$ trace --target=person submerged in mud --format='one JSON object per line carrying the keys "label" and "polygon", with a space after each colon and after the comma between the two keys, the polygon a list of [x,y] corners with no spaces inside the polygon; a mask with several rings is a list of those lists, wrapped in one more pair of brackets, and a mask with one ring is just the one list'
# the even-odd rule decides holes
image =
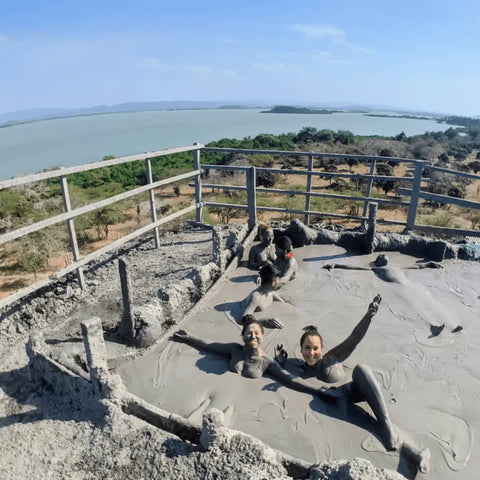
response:
{"label": "person submerged in mud", "polygon": [[[324,398],[330,396],[338,400],[342,399],[352,403],[367,402],[371,408],[380,426],[380,435],[387,450],[394,451],[404,451],[417,465],[419,470],[424,473],[428,471],[429,467],[430,454],[428,449],[418,449],[408,441],[401,438],[397,429],[391,421],[381,389],[371,370],[367,365],[360,364],[355,366],[352,373],[352,380],[339,386],[334,386],[322,392]],[[370,304],[366,313],[347,338],[341,343],[323,355],[323,339],[316,326],[306,326],[300,340],[301,353],[305,363],[301,366],[304,378],[315,377],[324,383],[336,383],[345,379],[346,375],[343,363],[352,353],[365,335],[378,309],[382,297],[378,294]],[[278,345],[276,358],[283,366],[288,356],[282,345]]]}
{"label": "person submerged in mud", "polygon": [[255,312],[262,311],[269,307],[274,301],[284,302],[285,300],[276,293],[275,289],[277,285],[278,275],[278,271],[274,265],[268,263],[260,268],[259,284],[258,288],[253,291],[247,298],[243,300],[243,306],[241,314],[242,319],[246,315],[252,314]]}
{"label": "person submerged in mud", "polygon": [[261,243],[252,247],[249,252],[248,267],[251,269],[257,270],[266,264],[275,262],[276,258],[276,251],[274,243],[273,245],[274,234],[273,229],[269,226],[265,224],[260,224],[258,231],[258,236]]}
{"label": "person submerged in mud", "polygon": [[[376,258],[372,267],[366,267],[344,264],[326,264],[322,267],[329,270],[336,269],[361,270],[372,271],[377,277],[386,282],[402,284],[406,287],[414,287],[417,292],[424,291],[422,287],[407,279],[401,269],[418,269],[433,268],[438,269],[444,267],[441,263],[434,261],[421,262],[407,267],[399,267],[390,265],[388,256],[384,254],[380,254]],[[437,336],[443,331],[448,324],[451,333],[456,333],[464,330],[461,325],[454,326],[449,324],[448,319],[444,319],[442,323],[438,324],[428,321],[430,330],[430,338]],[[428,310],[417,302],[415,306],[417,313],[421,313],[425,318],[429,317]],[[443,318],[442,312],[438,313],[436,318]],[[413,301],[411,296],[407,300],[409,303]],[[431,297],[426,292],[426,298]],[[396,293],[402,294],[400,290]]]}
{"label": "person submerged in mud", "polygon": [[274,263],[275,267],[278,269],[279,273],[278,284],[284,284],[295,279],[298,271],[298,265],[293,253],[292,240],[287,236],[283,236],[276,242],[276,259]]}
{"label": "person submerged in mud", "polygon": [[[370,267],[366,267],[344,264],[326,264],[322,267],[329,270],[334,269],[365,270],[369,270],[373,272],[382,280],[387,282],[402,283],[406,283],[407,279],[399,267],[389,265],[389,260],[388,256],[384,254],[379,254],[374,262],[374,265]],[[417,263],[408,267],[401,267],[407,269],[441,268],[444,266],[441,263],[433,261],[427,261],[429,262]]]}
{"label": "person submerged in mud", "polygon": [[313,386],[301,378],[293,375],[285,369],[271,357],[263,351],[261,346],[264,339],[264,326],[251,315],[250,321],[245,323],[242,330],[243,345],[235,342],[231,343],[226,343],[214,342],[202,339],[193,335],[184,329],[176,331],[170,340],[186,343],[200,350],[214,353],[222,355],[228,358],[229,367],[232,372],[238,373],[247,378],[258,378],[267,373],[280,382],[289,387],[296,390],[321,396],[326,388]]}

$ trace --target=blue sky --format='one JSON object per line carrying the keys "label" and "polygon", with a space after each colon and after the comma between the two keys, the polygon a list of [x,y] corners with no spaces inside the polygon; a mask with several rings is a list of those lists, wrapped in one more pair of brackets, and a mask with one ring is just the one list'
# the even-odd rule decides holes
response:
{"label": "blue sky", "polygon": [[0,0],[0,113],[33,108],[59,107],[72,108],[140,101],[180,100],[259,101],[293,104],[316,104],[338,102],[353,104],[386,105],[415,110],[465,115],[480,115],[480,2],[476,0],[408,0],[396,1],[252,0],[234,1],[140,0]]}

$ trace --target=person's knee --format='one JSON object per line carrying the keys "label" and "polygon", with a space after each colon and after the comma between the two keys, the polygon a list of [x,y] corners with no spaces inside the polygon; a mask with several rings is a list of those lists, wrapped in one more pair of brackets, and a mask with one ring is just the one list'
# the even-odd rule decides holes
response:
{"label": "person's knee", "polygon": [[372,370],[371,369],[368,365],[364,364],[360,364],[356,365],[352,373],[352,379],[358,383],[363,383],[364,379],[368,378],[372,378],[373,374]]}

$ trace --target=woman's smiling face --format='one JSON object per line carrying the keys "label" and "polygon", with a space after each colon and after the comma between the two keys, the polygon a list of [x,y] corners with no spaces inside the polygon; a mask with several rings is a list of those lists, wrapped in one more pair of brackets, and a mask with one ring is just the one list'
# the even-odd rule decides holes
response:
{"label": "woman's smiling face", "polygon": [[244,341],[246,346],[258,348],[263,341],[264,336],[263,335],[260,325],[256,323],[251,323],[246,329],[243,336]]}
{"label": "woman's smiling face", "polygon": [[317,335],[308,335],[305,339],[301,347],[301,352],[304,359],[308,366],[312,366],[316,364],[322,357],[322,345],[320,337]]}

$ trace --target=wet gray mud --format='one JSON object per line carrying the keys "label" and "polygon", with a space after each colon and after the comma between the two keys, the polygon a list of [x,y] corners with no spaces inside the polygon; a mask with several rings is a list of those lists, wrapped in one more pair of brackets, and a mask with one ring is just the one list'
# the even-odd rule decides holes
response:
{"label": "wet gray mud", "polygon": [[[346,263],[370,267],[377,254],[350,256],[340,247],[329,245],[312,245],[294,250],[300,268],[297,279],[282,288],[279,293],[287,302],[275,302],[267,311],[256,314],[258,318],[278,317],[284,324],[283,330],[266,330],[264,349],[271,356],[277,344],[282,343],[289,353],[289,367],[296,369],[300,357],[299,338],[305,325],[316,324],[324,338],[324,349],[332,348],[345,339],[366,311],[369,303],[378,292],[384,298],[365,337],[345,364],[350,371],[358,362],[371,366],[382,388],[392,420],[402,432],[420,446],[429,448],[431,453],[431,479],[472,479],[480,469],[480,460],[473,455],[480,433],[477,402],[480,395],[480,315],[480,263],[446,259],[443,269],[401,269],[417,263],[417,258],[389,251],[390,264],[403,270],[398,282],[386,282],[373,272],[322,268],[325,263]],[[156,344],[142,356],[121,365],[117,370],[129,390],[154,405],[179,414],[199,424],[203,413],[213,406],[226,413],[231,428],[251,434],[272,447],[310,462],[330,461],[361,456],[379,467],[404,472],[398,453],[386,451],[379,438],[376,422],[366,404],[349,405],[341,401],[334,406],[310,395],[290,390],[271,378],[249,379],[228,371],[227,361],[220,356],[200,352],[187,345],[166,340]],[[184,326],[195,335],[218,342],[242,341],[238,322],[240,302],[255,288],[256,273],[240,266],[220,291],[216,292]],[[432,326],[444,326],[439,335],[432,335]],[[464,329],[452,332],[460,324]]]}

